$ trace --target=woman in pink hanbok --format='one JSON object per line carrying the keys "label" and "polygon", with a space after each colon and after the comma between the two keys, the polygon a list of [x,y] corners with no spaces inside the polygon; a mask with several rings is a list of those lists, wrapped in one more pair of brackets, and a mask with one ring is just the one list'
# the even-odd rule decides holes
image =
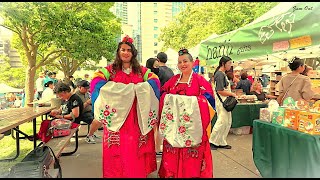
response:
{"label": "woman in pink hanbok", "polygon": [[130,177],[135,178],[137,177],[146,178],[149,174],[157,169],[155,150],[154,133],[152,129],[157,122],[160,93],[160,82],[157,76],[148,69],[140,65],[137,60],[137,51],[133,44],[133,40],[127,36],[118,45],[116,57],[114,63],[106,67],[95,73],[91,83],[92,103],[95,118],[99,120],[104,124],[103,145],[103,178],[118,177]]}
{"label": "woman in pink hanbok", "polygon": [[212,118],[214,110],[214,102],[212,86],[205,78],[197,74],[192,71],[193,63],[193,59],[186,48],[179,51],[178,66],[181,73],[172,77],[161,89],[162,94],[160,100],[160,107],[161,117],[159,125],[160,133],[164,136],[163,147],[163,154],[160,168],[158,173],[161,178],[213,178],[213,165],[210,147],[206,130]]}

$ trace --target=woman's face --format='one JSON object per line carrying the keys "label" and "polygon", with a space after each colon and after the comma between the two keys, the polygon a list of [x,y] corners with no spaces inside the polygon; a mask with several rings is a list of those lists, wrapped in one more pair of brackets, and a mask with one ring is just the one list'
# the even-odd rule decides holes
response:
{"label": "woman's face", "polygon": [[260,81],[257,83],[256,90],[261,92],[262,88],[262,85]]}
{"label": "woman's face", "polygon": [[67,101],[69,99],[70,95],[70,93],[68,92],[62,91],[64,92],[57,93],[56,96],[61,99]]}
{"label": "woman's face", "polygon": [[49,88],[54,89],[54,84],[49,84]]}
{"label": "woman's face", "polygon": [[157,59],[155,62],[154,60],[153,68],[159,68],[159,61]]}
{"label": "woman's face", "polygon": [[305,65],[300,65],[302,66],[299,66],[297,70],[299,73],[303,73],[303,72],[305,69]]}
{"label": "woman's face", "polygon": [[188,73],[192,72],[193,62],[191,61],[190,60],[187,56],[188,55],[182,55],[178,57],[178,69],[183,73]]}
{"label": "woman's face", "polygon": [[224,66],[225,66],[225,70],[228,71],[230,70],[232,65],[232,61],[228,61]]}
{"label": "woman's face", "polygon": [[119,52],[119,56],[122,61],[122,62],[127,63],[131,62],[132,56],[133,58],[132,50],[130,46],[126,44],[122,44],[120,47],[118,54]]}

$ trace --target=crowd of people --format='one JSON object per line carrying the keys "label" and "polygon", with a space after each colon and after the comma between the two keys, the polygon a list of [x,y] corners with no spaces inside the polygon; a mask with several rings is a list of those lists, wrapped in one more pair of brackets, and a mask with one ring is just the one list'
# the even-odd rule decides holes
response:
{"label": "crowd of people", "polygon": [[[102,157],[102,169],[104,178],[117,177],[140,177],[145,178],[151,173],[157,170],[156,155],[162,155],[158,176],[162,178],[214,178],[211,150],[221,149],[232,149],[231,145],[227,143],[226,138],[231,127],[232,119],[231,112],[226,111],[222,103],[228,96],[239,97],[232,91],[232,87],[236,89],[242,89],[245,94],[255,94],[260,101],[269,98],[277,98],[266,94],[262,90],[262,79],[256,79],[251,82],[248,78],[247,72],[242,72],[240,80],[229,72],[232,66],[232,59],[226,55],[220,58],[219,65],[209,82],[200,74],[193,72],[194,59],[187,49],[181,49],[178,53],[177,66],[181,73],[174,75],[171,69],[166,66],[167,55],[161,51],[156,57],[149,58],[146,62],[146,66],[140,65],[137,59],[137,51],[131,38],[126,36],[118,45],[114,62],[106,67],[95,72],[91,81],[85,80],[79,81],[76,88],[73,83],[55,82],[49,79],[45,83],[44,90],[37,89],[40,98],[49,97],[53,94],[64,101],[60,108],[52,111],[50,115],[56,118],[74,120],[74,128],[82,121],[92,125],[86,139],[87,143],[95,143],[95,137],[94,133],[99,127],[103,126]],[[300,74],[305,71],[305,67],[301,59],[297,58],[289,63],[292,73],[284,77],[280,82],[280,93],[288,89],[288,84],[294,79],[298,79],[294,82],[301,91],[289,90],[288,95],[296,99],[302,98],[307,99],[314,98],[318,95],[311,93],[310,79]],[[211,135],[206,132],[215,112],[218,118],[212,129]]]}

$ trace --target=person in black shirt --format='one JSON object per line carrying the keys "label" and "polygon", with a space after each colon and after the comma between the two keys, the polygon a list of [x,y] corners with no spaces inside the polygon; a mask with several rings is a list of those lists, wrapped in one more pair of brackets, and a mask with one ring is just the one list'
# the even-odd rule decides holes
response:
{"label": "person in black shirt", "polygon": [[62,82],[58,82],[60,83],[57,83],[54,89],[54,93],[58,96],[57,97],[65,101],[61,106],[60,109],[52,110],[50,113],[50,115],[56,118],[63,119],[67,119],[72,121],[74,118],[74,123],[79,124],[83,119],[83,110],[84,108],[83,103],[80,97],[76,94],[72,94],[70,86]]}
{"label": "person in black shirt", "polygon": [[165,63],[167,62],[167,54],[163,53],[165,52],[160,52],[159,54],[158,52],[157,58],[159,61],[159,71],[158,76],[161,84],[161,88],[173,75],[174,77],[174,74],[172,70],[168,67],[167,67]]}
{"label": "person in black shirt", "polygon": [[260,101],[264,101],[268,99],[276,99],[277,97],[272,95],[268,95],[262,91],[262,85],[260,80],[256,80],[252,85],[252,90],[251,94],[254,95],[256,95],[259,102]]}
{"label": "person in black shirt", "polygon": [[[59,109],[55,109],[50,112],[50,116],[54,118],[61,119],[67,119],[73,121],[71,128],[77,127],[83,119],[83,109],[84,109],[82,100],[81,99],[78,95],[74,94],[71,93],[71,89],[69,85],[62,82],[58,82],[55,86],[54,91],[58,98],[62,99],[64,101],[60,107]],[[39,131],[34,138],[34,136],[27,136],[28,140],[33,141],[35,137],[37,140],[40,139],[45,142],[51,138],[49,138],[45,137],[48,131],[50,120],[45,120],[41,123]]]}
{"label": "person in black shirt", "polygon": [[248,78],[248,76],[247,72],[243,72],[241,75],[241,79],[238,83],[236,87],[236,89],[242,89],[243,91],[246,95],[250,95],[251,83]]}

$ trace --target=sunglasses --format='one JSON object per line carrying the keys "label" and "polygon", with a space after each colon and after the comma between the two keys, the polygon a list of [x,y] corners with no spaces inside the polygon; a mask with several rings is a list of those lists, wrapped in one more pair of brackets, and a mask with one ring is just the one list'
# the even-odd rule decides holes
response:
{"label": "sunglasses", "polygon": [[289,62],[290,64],[294,62],[295,60],[299,60],[301,58],[299,58],[295,56],[295,57],[292,58]]}
{"label": "sunglasses", "polygon": [[178,51],[179,56],[183,55],[184,54],[189,54],[188,50],[186,49],[182,49]]}

